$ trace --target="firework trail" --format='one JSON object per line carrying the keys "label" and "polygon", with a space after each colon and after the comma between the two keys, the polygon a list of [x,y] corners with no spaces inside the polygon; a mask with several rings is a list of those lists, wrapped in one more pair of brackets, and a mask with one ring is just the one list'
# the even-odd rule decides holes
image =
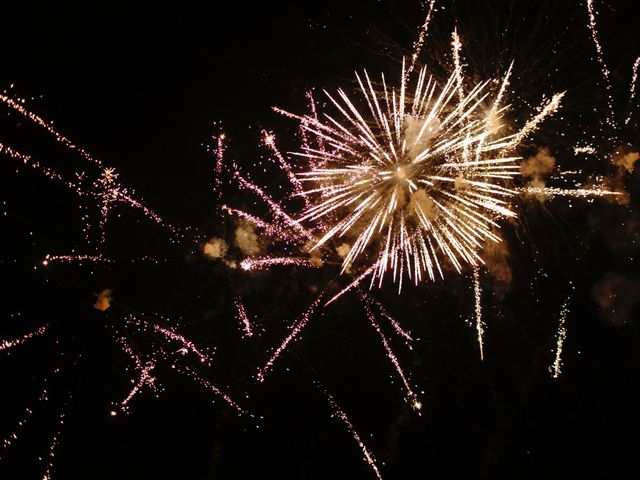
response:
{"label": "firework trail", "polygon": [[527,186],[518,190],[523,194],[547,197],[552,197],[559,196],[581,198],[599,197],[618,196],[622,195],[622,193],[608,190],[603,187],[585,188],[573,188],[567,189],[552,187]]}
{"label": "firework trail", "polygon": [[416,40],[413,45],[410,65],[405,75],[409,76],[413,71],[425,40],[428,34],[428,30],[431,20],[434,9],[435,4],[435,0],[429,0],[428,5],[428,9],[425,21],[424,21],[417,39]]}
{"label": "firework trail", "polygon": [[239,415],[249,415],[253,417],[228,395],[210,382],[199,375],[188,367],[184,366],[182,367],[177,367],[178,371],[183,373],[206,389],[208,391],[221,398],[229,405],[236,410]]}
{"label": "firework trail", "polygon": [[388,341],[375,317],[367,297],[360,291],[360,298],[365,308],[366,315],[374,329],[378,334],[388,357],[395,368],[403,384],[406,391],[406,400],[414,410],[419,411],[421,408],[421,404],[411,386],[395,354],[391,348]]}
{"label": "firework trail", "polygon": [[245,258],[240,264],[241,268],[246,271],[257,270],[265,270],[277,265],[284,265],[302,267],[316,268],[322,265],[317,262],[315,262],[307,258],[291,257],[263,257],[259,258]]}
{"label": "firework trail", "polygon": [[605,85],[605,89],[607,98],[607,103],[609,111],[607,122],[611,127],[615,128],[616,126],[614,115],[614,111],[612,91],[612,87],[610,77],[610,72],[604,58],[604,53],[600,42],[596,24],[596,13],[594,7],[594,0],[587,0],[587,7],[589,18],[589,26],[594,44],[596,49],[597,59],[600,66]]}
{"label": "firework trail", "polygon": [[53,435],[48,449],[45,472],[41,480],[52,480],[52,472],[56,454],[56,451],[60,443],[60,439],[66,416],[66,409],[71,398],[69,393],[69,398],[61,410],[58,417],[58,425],[57,429]]}
{"label": "firework trail", "polygon": [[33,405],[25,408],[22,415],[8,435],[3,438],[0,444],[0,461],[2,461],[4,455],[18,438],[21,430],[26,426],[34,412],[37,405],[47,402],[49,399],[49,385],[53,377],[60,373],[60,369],[56,367],[51,374],[45,377],[43,383],[44,384]]}
{"label": "firework trail", "polygon": [[553,378],[557,379],[561,373],[562,362],[561,357],[564,343],[567,331],[565,325],[566,320],[569,310],[569,304],[570,298],[567,298],[563,304],[560,312],[558,329],[557,334],[555,357],[554,361],[549,368]]}
{"label": "firework trail", "polygon": [[263,367],[259,368],[255,378],[260,382],[263,382],[266,374],[270,371],[276,361],[285,350],[290,343],[297,338],[297,337],[307,324],[320,303],[324,293],[320,293],[314,301],[295,324],[291,327],[291,331],[276,349]]}
{"label": "firework trail", "polygon": [[332,396],[326,390],[316,383],[317,386],[323,391],[335,417],[342,421],[357,444],[361,451],[365,461],[371,468],[378,479],[382,480],[381,474],[378,468],[374,457],[362,440],[346,413],[340,408]]}
{"label": "firework trail", "polygon": [[243,332],[243,337],[253,337],[253,332],[251,327],[251,323],[249,319],[244,306],[240,297],[237,297],[233,300],[236,307],[237,314],[237,318],[240,322],[242,326]]}
{"label": "firework trail", "polygon": [[640,67],[640,56],[635,61],[632,68],[632,76],[630,84],[630,93],[629,97],[630,111],[624,123],[628,124],[631,118],[634,111],[633,106],[633,101],[636,95],[636,88],[638,76],[638,70]]}
{"label": "firework trail", "polygon": [[21,337],[11,340],[2,340],[0,343],[0,351],[8,350],[14,347],[25,343],[37,336],[41,335],[47,331],[48,326],[46,324],[31,332],[25,334]]}
{"label": "firework trail", "polygon": [[[30,155],[24,154],[0,142],[0,152],[5,154],[12,158],[19,160],[44,174],[49,179],[58,181],[72,190],[80,197],[95,197],[99,203],[100,219],[98,225],[99,229],[98,248],[104,245],[106,241],[106,234],[105,230],[108,217],[114,203],[119,202],[141,211],[144,216],[169,231],[172,235],[168,238],[171,243],[176,243],[178,239],[185,239],[185,232],[171,224],[135,197],[134,192],[118,183],[118,175],[114,168],[106,167],[103,162],[92,156],[85,150],[74,143],[55,129],[52,124],[24,107],[24,100],[16,100],[4,94],[0,94],[0,101],[12,109],[18,112],[51,134],[55,140],[70,150],[77,153],[88,162],[99,169],[98,179],[92,183],[87,183],[84,173],[75,173],[76,178],[71,180],[47,166],[33,160]],[[88,225],[83,228],[88,232]]]}
{"label": "firework trail", "polygon": [[484,323],[482,320],[481,289],[480,280],[480,271],[479,267],[474,267],[473,272],[474,293],[475,305],[475,323],[477,334],[477,338],[480,354],[481,361],[484,361]]}
{"label": "firework trail", "polygon": [[15,99],[10,97],[5,94],[0,94],[0,100],[13,110],[18,112],[22,115],[41,127],[54,137],[55,140],[69,149],[78,153],[86,160],[91,163],[102,169],[104,166],[101,161],[95,158],[82,148],[74,143],[59,132],[53,127],[53,123],[46,120],[24,107],[25,100],[21,99]]}

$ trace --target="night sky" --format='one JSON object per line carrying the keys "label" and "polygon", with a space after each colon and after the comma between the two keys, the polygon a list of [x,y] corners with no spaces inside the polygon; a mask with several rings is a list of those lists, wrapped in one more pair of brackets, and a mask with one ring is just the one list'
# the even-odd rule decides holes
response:
{"label": "night sky", "polygon": [[[502,223],[508,275],[482,271],[485,360],[481,363],[473,324],[474,300],[470,268],[461,275],[448,268],[444,279],[398,290],[390,281],[372,293],[416,339],[410,350],[386,323],[384,331],[423,404],[420,416],[405,402],[403,388],[356,294],[348,294],[315,316],[261,384],[254,376],[322,288],[335,293],[349,282],[332,263],[315,270],[278,267],[266,272],[243,272],[202,256],[202,241],[215,236],[230,243],[229,259],[244,258],[233,242],[237,220],[220,212],[222,203],[260,214],[262,206],[225,176],[220,191],[214,191],[212,135],[225,131],[227,166],[234,162],[278,200],[286,197],[286,177],[270,169],[260,130],[274,131],[283,152],[300,149],[296,122],[272,112],[273,105],[306,114],[306,92],[311,88],[322,101],[322,89],[355,91],[354,70],[397,78],[402,57],[409,55],[425,15],[422,2],[340,1],[294,5],[198,7],[180,3],[169,7],[96,4],[75,8],[53,5],[2,12],[0,27],[0,88],[27,99],[27,106],[119,174],[119,181],[172,224],[190,230],[180,239],[124,204],[111,211],[103,253],[115,261],[107,264],[41,263],[45,256],[90,253],[97,233],[100,206],[4,154],[0,154],[0,269],[2,281],[0,339],[13,339],[46,323],[50,331],[0,354],[3,408],[0,417],[0,439],[13,430],[27,407],[34,413],[11,447],[0,451],[0,479],[42,479],[60,412],[66,412],[50,477],[54,479],[219,479],[278,478],[283,479],[376,478],[344,423],[333,416],[324,391],[330,392],[375,456],[383,478],[527,478],[640,479],[637,451],[640,422],[640,167],[623,172],[612,158],[640,150],[638,95],[629,103],[632,64],[640,54],[640,11],[629,2],[596,2],[598,27],[611,80],[617,130],[606,125],[607,99],[584,1],[439,1],[420,60],[439,77],[449,70],[451,33],[456,27],[462,39],[467,74],[478,81],[501,74],[514,59],[510,120],[518,124],[529,118],[544,96],[566,90],[562,109],[522,145],[518,153],[527,159],[546,146],[561,170],[581,170],[582,185],[604,182],[626,193],[623,200],[521,197],[517,202],[518,219]],[[146,388],[132,400],[129,413],[108,414],[128,393],[137,374],[107,331],[129,314],[156,317],[214,353],[212,368],[202,368],[194,358],[179,359],[232,396],[254,416],[243,416],[164,361],[153,373],[163,390],[156,395]],[[0,141],[67,175],[101,173],[35,125],[0,104]],[[562,373],[556,380],[551,376],[560,312],[565,301],[568,307]],[[257,334],[245,339],[235,315],[235,297],[242,297]],[[113,289],[113,304],[106,313],[92,308],[96,292]],[[148,352],[154,342],[141,334],[129,338],[135,348]],[[50,378],[49,401],[36,401],[44,378]],[[575,145],[593,145],[597,155],[575,155]],[[133,260],[142,256],[162,259],[157,263]]]}

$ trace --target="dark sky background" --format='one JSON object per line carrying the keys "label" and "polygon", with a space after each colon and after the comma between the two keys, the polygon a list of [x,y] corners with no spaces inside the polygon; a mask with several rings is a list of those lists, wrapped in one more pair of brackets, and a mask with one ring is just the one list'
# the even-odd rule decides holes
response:
{"label": "dark sky background", "polygon": [[[96,206],[5,155],[0,160],[2,315],[0,338],[13,338],[46,322],[52,326],[47,334],[0,356],[3,407],[0,432],[10,432],[26,406],[37,405],[29,423],[10,449],[1,452],[0,479],[42,478],[59,411],[67,411],[51,478],[133,479],[162,478],[209,479],[270,478],[293,479],[374,478],[352,437],[331,411],[316,381],[332,393],[375,455],[384,478],[638,478],[640,304],[639,232],[640,168],[622,175],[610,161],[613,150],[637,151],[640,146],[638,103],[628,104],[631,66],[640,53],[640,15],[631,2],[599,7],[598,25],[611,75],[617,121],[635,111],[629,124],[612,133],[605,124],[606,99],[583,2],[442,1],[433,19],[422,59],[439,76],[447,71],[451,30],[456,26],[463,39],[467,71],[477,80],[496,75],[515,59],[511,120],[523,122],[545,95],[567,90],[563,109],[521,148],[523,157],[546,145],[564,169],[582,169],[585,184],[600,174],[628,192],[628,202],[523,199],[518,204],[519,220],[503,225],[512,281],[504,283],[484,273],[485,362],[480,362],[472,319],[474,304],[471,276],[448,273],[442,282],[407,288],[400,296],[390,283],[374,294],[418,340],[411,351],[387,328],[392,345],[422,400],[422,415],[416,415],[403,400],[402,387],[356,296],[347,296],[315,317],[261,385],[252,377],[319,289],[344,285],[333,265],[314,272],[285,268],[245,275],[199,255],[199,239],[217,235],[233,242],[234,221],[219,214],[212,174],[215,160],[205,147],[221,123],[228,139],[227,161],[234,161],[276,196],[283,195],[279,177],[261,174],[260,128],[276,131],[283,150],[296,150],[295,124],[271,112],[272,105],[304,113],[306,90],[353,86],[353,70],[397,75],[400,58],[409,53],[425,14],[419,2],[367,1],[293,5],[284,4],[197,7],[183,3],[134,7],[105,3],[82,7],[24,6],[18,11],[3,11],[0,32],[0,86],[28,99],[29,107],[119,173],[122,184],[133,187],[147,204],[177,226],[194,228],[187,238],[172,245],[169,233],[122,205],[111,215],[105,252],[116,262],[105,266],[40,265],[45,254],[91,253],[82,233],[84,213],[93,225],[100,215]],[[147,389],[132,401],[131,413],[110,417],[108,411],[130,391],[131,366],[104,329],[133,312],[155,313],[176,320],[180,330],[201,345],[216,349],[213,368],[199,371],[247,407],[256,418],[244,418],[163,363],[155,374],[164,389],[157,398]],[[0,114],[0,140],[65,173],[97,173],[39,129],[2,106]],[[569,296],[563,375],[553,380],[547,368],[553,362],[559,311]],[[241,294],[260,334],[244,341],[234,316],[233,298]],[[257,208],[249,194],[225,183],[224,202],[242,208]],[[107,315],[91,309],[94,294],[105,288],[114,289],[114,304]],[[52,377],[49,402],[33,403],[43,380],[59,364],[60,373]],[[575,156],[573,145],[587,142],[597,148],[599,156]],[[158,265],[129,261],[140,254],[166,259]],[[144,352],[152,341],[136,335],[131,341]]]}

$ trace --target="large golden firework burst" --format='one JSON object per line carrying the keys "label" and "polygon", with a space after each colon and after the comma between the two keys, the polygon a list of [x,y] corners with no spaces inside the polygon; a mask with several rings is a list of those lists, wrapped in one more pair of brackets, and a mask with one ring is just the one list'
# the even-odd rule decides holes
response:
{"label": "large golden firework burst", "polygon": [[404,275],[419,283],[427,273],[430,280],[442,275],[442,258],[446,258],[460,272],[465,263],[475,266],[483,263],[480,253],[485,241],[499,242],[499,219],[515,216],[511,198],[518,193],[512,181],[519,172],[519,158],[513,151],[523,139],[536,129],[539,123],[558,108],[562,94],[558,94],[543,103],[525,125],[514,133],[505,133],[504,115],[508,108],[503,102],[509,81],[511,66],[502,78],[471,85],[465,83],[454,43],[454,69],[442,87],[423,69],[418,72],[413,89],[409,91],[408,75],[403,62],[400,89],[388,87],[384,75],[376,85],[366,73],[356,76],[362,98],[356,103],[340,88],[336,96],[324,91],[338,114],[296,116],[309,139],[298,154],[309,161],[309,169],[297,174],[307,206],[298,221],[313,224],[322,231],[314,247],[319,248],[330,240],[343,237],[352,242],[350,251],[344,257],[343,270],[366,258],[371,262],[372,280],[380,282],[389,269],[401,288]]}

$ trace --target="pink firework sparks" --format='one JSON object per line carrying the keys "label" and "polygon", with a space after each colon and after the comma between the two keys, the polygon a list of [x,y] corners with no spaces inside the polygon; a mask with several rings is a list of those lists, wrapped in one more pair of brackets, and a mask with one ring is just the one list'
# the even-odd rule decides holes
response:
{"label": "pink firework sparks", "polygon": [[[19,437],[21,431],[29,421],[35,410],[35,406],[32,406],[25,408],[20,418],[17,422],[15,427],[11,431],[0,443],[0,462],[7,450],[9,450],[13,444]],[[57,367],[53,370],[52,374],[44,378],[44,385],[36,399],[35,404],[41,404],[47,402],[49,399],[49,386],[51,378],[59,373],[60,369]]]}
{"label": "pink firework sparks", "polygon": [[[60,438],[64,424],[66,416],[65,409],[67,405],[65,404],[59,415],[58,420],[58,426],[51,440],[48,451],[47,455],[45,472],[41,480],[52,480],[52,476],[51,476],[56,455],[56,451],[58,447],[60,442]],[[69,394],[69,399],[71,396]]]}
{"label": "pink firework sparks", "polygon": [[425,40],[428,34],[428,30],[434,10],[435,0],[429,0],[427,14],[417,39],[416,40],[413,45],[411,60],[409,67],[407,71],[407,76],[411,74],[415,67],[418,58]]}
{"label": "pink firework sparks", "polygon": [[155,379],[151,374],[155,367],[155,362],[150,361],[139,367],[139,378],[128,394],[119,404],[119,409],[123,412],[127,412],[129,403],[141,390],[145,386],[150,386],[154,391],[158,391],[155,385]]}
{"label": "pink firework sparks", "polygon": [[263,382],[266,374],[270,371],[276,361],[285,350],[290,343],[297,338],[297,337],[307,324],[320,303],[324,293],[320,293],[301,317],[293,326],[290,332],[276,349],[263,367],[259,368],[255,378],[260,382]]}
{"label": "pink firework sparks", "polygon": [[375,459],[373,455],[363,441],[347,415],[338,405],[331,395],[324,389],[318,385],[324,393],[335,417],[342,421],[357,444],[361,451],[365,461],[371,468],[378,479],[382,480],[381,474],[377,466]]}
{"label": "pink firework sparks", "polygon": [[52,123],[47,121],[24,107],[25,100],[16,100],[4,94],[0,94],[0,100],[8,106],[44,129],[55,138],[55,140],[69,149],[78,153],[89,162],[103,169],[103,165],[101,161],[95,158],[82,148],[74,143],[59,132],[54,128]]}
{"label": "pink firework sparks", "polygon": [[246,415],[249,413],[245,410],[227,394],[214,385],[209,381],[201,377],[197,373],[185,366],[186,367],[178,367],[178,369],[184,373],[193,380],[195,381],[207,390],[215,395],[220,397],[229,405],[233,408],[241,415]]}
{"label": "pink firework sparks", "polygon": [[[155,332],[161,334],[163,338],[180,345],[178,352],[184,355],[190,352],[194,354],[202,363],[209,365],[213,362],[210,355],[198,347],[194,342],[183,335],[176,332],[174,328],[168,327],[164,327],[156,323],[150,321],[139,315],[129,315],[124,319],[125,323],[133,326],[140,330]],[[164,353],[165,348],[161,348],[157,353],[167,357]],[[169,322],[169,319],[160,317],[166,322]]]}
{"label": "pink firework sparks", "polygon": [[368,299],[361,291],[360,293],[360,298],[365,308],[367,318],[368,318],[371,324],[378,334],[388,357],[395,368],[404,386],[406,393],[406,400],[414,410],[419,411],[422,406],[411,386],[395,354],[391,348],[388,341],[376,319]]}
{"label": "pink firework sparks", "polygon": [[237,313],[237,317],[242,327],[243,333],[243,337],[252,337],[253,335],[251,324],[247,314],[244,306],[240,297],[236,297],[234,300],[234,305],[235,303]]}
{"label": "pink firework sparks", "polygon": [[586,1],[589,18],[589,26],[594,44],[596,49],[597,59],[600,66],[605,85],[609,115],[607,118],[607,122],[610,126],[615,128],[614,108],[613,104],[612,87],[610,77],[610,72],[604,58],[604,54],[602,46],[600,42],[599,36],[596,25],[596,13],[594,7],[594,0],[588,0]]}
{"label": "pink firework sparks", "polygon": [[27,342],[33,338],[37,336],[41,335],[47,331],[49,325],[45,325],[33,331],[25,334],[21,337],[15,339],[9,340],[4,340],[0,341],[0,351],[7,350]]}
{"label": "pink firework sparks", "polygon": [[267,270],[273,266],[284,265],[300,267],[317,268],[320,264],[307,258],[293,257],[261,257],[257,258],[245,258],[240,264],[242,269],[246,271],[257,270]]}

